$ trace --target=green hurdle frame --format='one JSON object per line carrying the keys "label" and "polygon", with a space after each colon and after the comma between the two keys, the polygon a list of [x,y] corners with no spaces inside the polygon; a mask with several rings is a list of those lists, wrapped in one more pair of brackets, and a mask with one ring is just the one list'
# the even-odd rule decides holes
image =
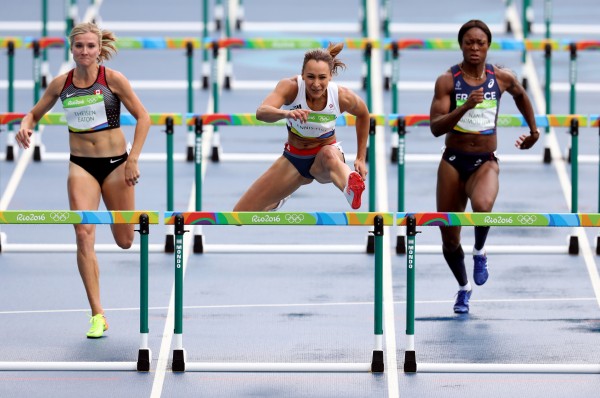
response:
{"label": "green hurdle frame", "polygon": [[137,362],[94,362],[90,361],[82,362],[0,362],[0,370],[5,371],[47,371],[100,370],[104,371],[115,370],[136,370],[142,372],[150,371],[152,357],[148,342],[149,327],[148,322],[148,239],[150,224],[159,224],[159,213],[155,211],[81,211],[59,210],[8,210],[0,212],[0,224],[38,225],[45,224],[139,224],[140,246],[140,345]]}
{"label": "green hurdle frame", "polygon": [[406,263],[407,275],[406,326],[406,345],[404,363],[404,373],[426,372],[445,373],[480,373],[484,372],[489,373],[600,373],[600,363],[592,365],[586,364],[486,364],[479,363],[475,364],[445,363],[435,364],[417,363],[415,345],[415,299],[416,245],[417,226],[430,227],[459,226],[491,226],[514,227],[600,227],[600,213],[575,214],[571,213],[467,213],[434,212],[430,213],[396,213],[396,224],[407,227],[408,246]]}
{"label": "green hurdle frame", "polygon": [[[354,213],[295,212],[165,212],[164,217],[165,224],[175,225],[175,298],[174,343],[172,367],[173,372],[196,371],[247,371],[260,372],[264,371],[275,372],[357,372],[368,371],[381,374],[384,370],[383,345],[383,244],[384,226],[393,225],[393,213],[358,212]],[[362,226],[373,225],[375,242],[374,271],[374,327],[375,345],[370,363],[192,363],[186,362],[186,355],[183,346],[183,260],[184,256],[183,239],[185,225],[226,226],[246,225],[261,226]]]}

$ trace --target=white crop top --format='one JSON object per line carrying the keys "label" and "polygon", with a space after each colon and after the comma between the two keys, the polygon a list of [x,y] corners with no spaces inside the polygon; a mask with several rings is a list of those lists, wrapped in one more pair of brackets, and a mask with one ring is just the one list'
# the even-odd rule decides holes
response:
{"label": "white crop top", "polygon": [[291,119],[287,120],[287,125],[288,131],[300,137],[307,138],[327,138],[335,134],[336,118],[341,115],[338,94],[338,85],[330,81],[327,90],[327,101],[326,105],[322,110],[314,111],[309,108],[306,99],[306,88],[304,80],[299,74],[297,78],[298,84],[298,92],[296,97],[292,103],[281,107],[286,110],[301,109],[307,109],[315,113],[311,113],[307,122],[305,123]]}

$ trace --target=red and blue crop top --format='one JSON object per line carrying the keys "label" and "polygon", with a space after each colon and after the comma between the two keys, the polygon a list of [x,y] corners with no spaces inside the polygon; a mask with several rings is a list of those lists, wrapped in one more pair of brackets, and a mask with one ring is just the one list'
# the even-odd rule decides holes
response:
{"label": "red and blue crop top", "polygon": [[99,66],[98,75],[96,80],[92,86],[85,88],[76,87],[73,83],[73,77],[74,69],[69,72],[64,86],[60,95],[70,133],[91,133],[120,127],[120,109],[121,101],[109,88],[106,78],[106,71],[104,66]]}

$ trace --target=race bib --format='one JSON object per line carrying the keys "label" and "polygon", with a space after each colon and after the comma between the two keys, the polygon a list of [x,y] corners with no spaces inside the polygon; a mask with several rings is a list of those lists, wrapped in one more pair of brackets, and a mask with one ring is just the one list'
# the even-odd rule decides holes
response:
{"label": "race bib", "polygon": [[91,132],[104,129],[108,127],[108,123],[104,101],[104,96],[101,94],[90,95],[67,98],[62,102],[64,108],[69,129],[74,132]]}
{"label": "race bib", "polygon": [[[457,130],[464,132],[475,133],[479,133],[495,129],[495,125],[497,110],[497,100],[484,100],[482,103],[478,104],[475,108],[471,109],[461,118],[456,127]],[[462,105],[465,101],[460,99],[457,103],[457,107]]]}

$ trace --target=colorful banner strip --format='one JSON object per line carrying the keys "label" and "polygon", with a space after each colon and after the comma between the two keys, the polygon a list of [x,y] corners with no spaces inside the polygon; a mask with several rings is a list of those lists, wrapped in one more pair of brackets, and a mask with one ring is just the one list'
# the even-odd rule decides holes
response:
{"label": "colorful banner strip", "polygon": [[[226,126],[285,126],[285,119],[272,123],[268,123],[257,120],[254,113],[244,113],[226,114],[222,113],[210,114],[204,114],[186,113],[184,122],[189,126],[194,126],[196,117],[202,117],[203,124],[209,125]],[[576,118],[579,123],[579,127],[599,127],[599,115],[567,115],[535,115],[538,127],[570,127],[571,121]],[[414,114],[410,115],[392,114],[387,115],[377,114],[370,114],[378,126],[387,125],[393,127],[397,126],[398,118],[404,118],[406,126],[429,127],[429,114]],[[498,118],[498,127],[526,127],[527,125],[522,115],[518,114],[500,114]],[[165,125],[168,117],[172,117],[174,125],[181,125],[184,120],[182,113],[149,113],[152,125]],[[48,125],[66,125],[66,119],[63,113],[48,113],[42,117],[39,124]],[[24,117],[25,113],[0,113],[0,125],[19,124]],[[344,114],[336,119],[336,126],[355,126],[356,119],[354,115]],[[121,114],[121,126],[132,126],[136,124],[135,118],[130,114]],[[315,117],[318,117],[319,113],[314,113]]]}
{"label": "colorful banner strip", "polygon": [[159,215],[157,211],[80,211],[58,210],[7,210],[0,212],[0,224],[139,224],[139,219],[142,214],[147,214],[149,219],[150,224],[159,224]]}
{"label": "colorful banner strip", "polygon": [[409,216],[415,216],[416,226],[501,226],[524,227],[600,227],[600,213],[462,213],[440,212],[435,212],[431,213],[396,213],[396,225],[407,225],[407,220]]}
{"label": "colorful banner strip", "polygon": [[339,38],[333,37],[331,38],[250,38],[246,39],[242,38],[225,38],[217,40],[206,39],[206,47],[212,47],[213,43],[217,43],[219,48],[229,48],[271,50],[306,50],[318,48],[326,48],[331,43],[344,43],[345,48],[355,50],[362,50],[366,49],[368,44],[371,44],[372,48],[380,48],[380,41],[366,38]]}
{"label": "colorful banner strip", "polygon": [[[574,115],[565,114],[567,115],[535,115],[537,127],[570,127],[572,119],[577,119],[580,127],[588,127],[588,121],[592,121],[592,116],[572,114]],[[425,114],[404,115],[398,114],[390,114],[388,121],[389,126],[397,127],[398,118],[404,118],[406,126],[426,127],[430,125],[429,119],[429,115]],[[521,114],[500,114],[498,116],[497,127],[527,127],[527,123]],[[597,126],[597,119],[595,124],[589,124],[589,127]]]}
{"label": "colorful banner strip", "polygon": [[[407,49],[424,50],[460,50],[457,40],[453,38],[441,38],[419,39],[408,38],[395,40],[388,38],[382,41],[366,38],[348,38],[333,37],[329,38],[225,38],[216,40],[220,48],[238,48],[249,49],[282,50],[325,48],[331,43],[338,43],[343,42],[348,49],[364,50],[370,42],[372,48],[392,49],[392,43],[396,42],[401,50]],[[572,43],[576,45],[577,51],[595,51],[600,50],[600,40],[583,40],[579,41],[548,39],[527,39],[523,41],[509,38],[495,38],[490,45],[490,50],[533,51],[544,51],[546,44],[550,44],[553,51],[569,51]],[[117,48],[127,50],[150,49],[185,49],[188,42],[192,44],[194,49],[205,48],[211,48],[215,40],[211,38],[200,39],[196,37],[119,37],[116,42]],[[15,49],[25,48],[29,49],[33,48],[33,42],[37,40],[41,49],[48,48],[63,48],[68,39],[61,37],[8,37],[0,37],[0,48],[8,48],[8,42],[13,42]]]}
{"label": "colorful banner strip", "polygon": [[164,222],[167,226],[175,224],[175,219],[177,215],[182,215],[184,220],[184,225],[283,225],[298,226],[315,225],[338,226],[372,226],[377,215],[383,216],[383,225],[389,226],[393,225],[393,213],[359,212],[180,212],[164,212]]}
{"label": "colorful banner strip", "polygon": [[[181,125],[183,121],[183,117],[181,113],[150,113],[151,125],[165,125],[168,117],[172,117],[174,125]],[[63,113],[46,113],[39,122],[39,124],[46,125],[65,125],[67,124],[65,116]],[[19,124],[26,115],[23,113],[5,113],[0,115],[0,125],[9,124]],[[136,119],[130,114],[121,114],[120,121],[122,126],[132,126],[136,125]]]}
{"label": "colorful banner strip", "polygon": [[[521,51],[525,50],[532,51],[545,51],[546,44],[550,44],[552,51],[570,51],[570,46],[573,42],[577,49],[582,51],[593,50],[600,50],[600,41],[596,40],[585,40],[579,41],[548,39],[531,39],[519,40],[507,38],[494,38],[490,46],[490,50],[515,51]],[[451,50],[459,51],[460,47],[458,41],[454,38],[442,38],[420,39],[408,38],[395,40],[388,38],[383,41],[383,48],[386,50],[392,50],[392,43],[395,42],[400,50]]]}
{"label": "colorful banner strip", "polygon": [[[222,113],[212,114],[202,114],[188,113],[186,116],[186,125],[190,126],[194,126],[197,117],[202,117],[202,123],[205,125],[228,126],[283,126],[287,123],[284,119],[273,123],[268,123],[257,120],[255,113],[221,114]],[[336,126],[354,126],[356,121],[356,117],[352,115],[344,114],[336,119]],[[371,117],[375,119],[377,125],[385,125],[385,115],[372,114]],[[319,113],[311,113],[309,118],[314,115],[314,118],[318,118]]]}

